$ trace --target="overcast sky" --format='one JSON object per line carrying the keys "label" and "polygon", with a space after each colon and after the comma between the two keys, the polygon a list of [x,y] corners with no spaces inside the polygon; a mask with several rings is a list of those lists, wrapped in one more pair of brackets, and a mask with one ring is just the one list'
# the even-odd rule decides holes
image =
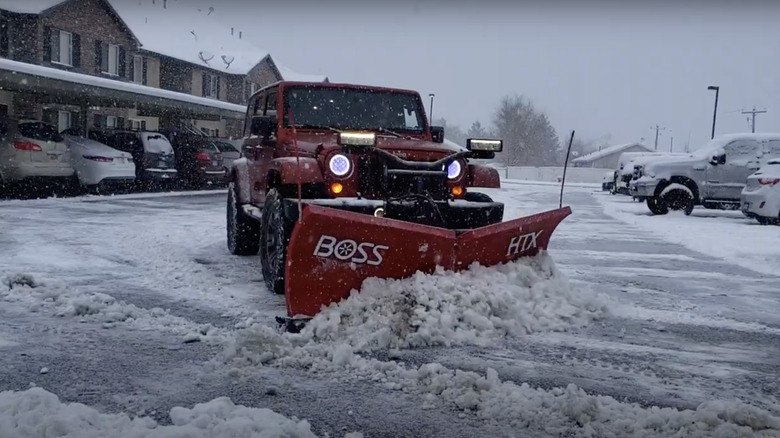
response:
{"label": "overcast sky", "polygon": [[218,17],[236,28],[279,61],[302,73],[325,73],[335,82],[353,82],[410,88],[422,93],[428,107],[428,93],[435,93],[434,115],[466,128],[475,120],[490,122],[501,96],[518,93],[530,97],[538,109],[545,111],[562,139],[573,128],[584,141],[611,134],[611,144],[646,139],[647,144],[653,144],[655,123],[663,127],[658,149],[668,150],[672,134],[676,151],[682,151],[690,136],[692,150],[709,140],[715,92],[706,90],[708,85],[721,86],[716,133],[750,131],[742,109],[767,109],[769,113],[757,115],[757,131],[780,131],[780,70],[780,1],[688,2],[683,7],[670,1],[642,2],[572,2],[486,1],[301,1],[194,0],[217,9]]}

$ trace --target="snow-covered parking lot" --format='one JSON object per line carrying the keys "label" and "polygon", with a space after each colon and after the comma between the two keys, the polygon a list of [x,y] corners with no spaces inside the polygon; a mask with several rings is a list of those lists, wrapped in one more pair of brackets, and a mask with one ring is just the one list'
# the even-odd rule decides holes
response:
{"label": "snow-covered parking lot", "polygon": [[[475,269],[455,275],[439,273],[392,281],[370,279],[359,294],[322,312],[300,335],[278,333],[273,317],[284,314],[284,298],[265,291],[257,257],[230,257],[225,245],[224,194],[148,195],[0,202],[0,357],[0,437],[363,436],[367,437],[578,436],[780,437],[780,234],[777,227],[756,226],[737,212],[694,211],[693,215],[650,216],[644,205],[588,187],[568,187],[564,200],[575,212],[563,222],[552,239],[548,255],[500,267]],[[507,205],[507,218],[557,207],[559,186],[508,182],[490,194]]]}

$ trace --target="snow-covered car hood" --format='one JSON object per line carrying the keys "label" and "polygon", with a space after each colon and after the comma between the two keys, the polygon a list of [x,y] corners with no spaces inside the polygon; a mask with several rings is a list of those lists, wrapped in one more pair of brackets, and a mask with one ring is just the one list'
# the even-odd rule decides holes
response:
{"label": "snow-covered car hood", "polygon": [[659,157],[655,159],[645,161],[642,165],[644,168],[644,175],[652,176],[653,173],[657,177],[663,177],[669,173],[681,170],[690,171],[695,164],[706,165],[707,161],[702,157],[691,155],[681,156]]}
{"label": "snow-covered car hood", "polygon": [[66,144],[73,150],[83,155],[90,155],[114,157],[132,158],[132,155],[126,152],[117,150],[97,141],[88,138],[69,136],[64,136]]}

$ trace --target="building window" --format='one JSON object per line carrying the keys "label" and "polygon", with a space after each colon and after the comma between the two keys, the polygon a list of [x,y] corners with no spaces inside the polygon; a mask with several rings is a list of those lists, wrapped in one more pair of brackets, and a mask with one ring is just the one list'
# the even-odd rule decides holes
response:
{"label": "building window", "polygon": [[208,136],[213,138],[218,137],[219,133],[218,129],[202,127],[200,128],[201,132],[202,132]]}
{"label": "building window", "polygon": [[72,113],[69,111],[58,111],[58,118],[57,120],[58,132],[61,132],[72,127],[71,121]]}
{"label": "building window", "polygon": [[106,125],[105,123],[106,128],[117,128],[117,117],[115,116],[106,116]]}
{"label": "building window", "polygon": [[69,66],[73,66],[73,52],[72,35],[71,33],[59,30],[52,30],[50,43],[51,59],[52,62]]}
{"label": "building window", "polygon": [[204,97],[219,99],[220,85],[220,79],[218,76],[204,73],[203,76],[203,88],[202,93]]}
{"label": "building window", "polygon": [[105,44],[102,48],[101,72],[113,75],[119,75],[119,46],[111,44]]}
{"label": "building window", "polygon": [[135,55],[133,58],[133,75],[132,80],[136,83],[143,83],[143,57],[139,55]]}
{"label": "building window", "polygon": [[130,129],[138,131],[142,131],[146,130],[146,122],[145,120],[137,119],[129,119],[130,125]]}

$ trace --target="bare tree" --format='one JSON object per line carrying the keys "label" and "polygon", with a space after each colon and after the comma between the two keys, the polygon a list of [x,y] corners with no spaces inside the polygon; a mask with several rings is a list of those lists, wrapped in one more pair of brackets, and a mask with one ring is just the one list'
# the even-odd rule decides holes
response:
{"label": "bare tree", "polygon": [[471,126],[471,127],[467,133],[467,138],[485,138],[491,136],[488,130],[481,125],[481,122],[475,121]]}
{"label": "bare tree", "polygon": [[493,118],[497,136],[504,140],[504,151],[496,156],[507,165],[520,166],[535,166],[556,165],[560,163],[559,154],[559,141],[556,133],[545,114],[537,111],[529,100],[519,95],[503,97]]}

